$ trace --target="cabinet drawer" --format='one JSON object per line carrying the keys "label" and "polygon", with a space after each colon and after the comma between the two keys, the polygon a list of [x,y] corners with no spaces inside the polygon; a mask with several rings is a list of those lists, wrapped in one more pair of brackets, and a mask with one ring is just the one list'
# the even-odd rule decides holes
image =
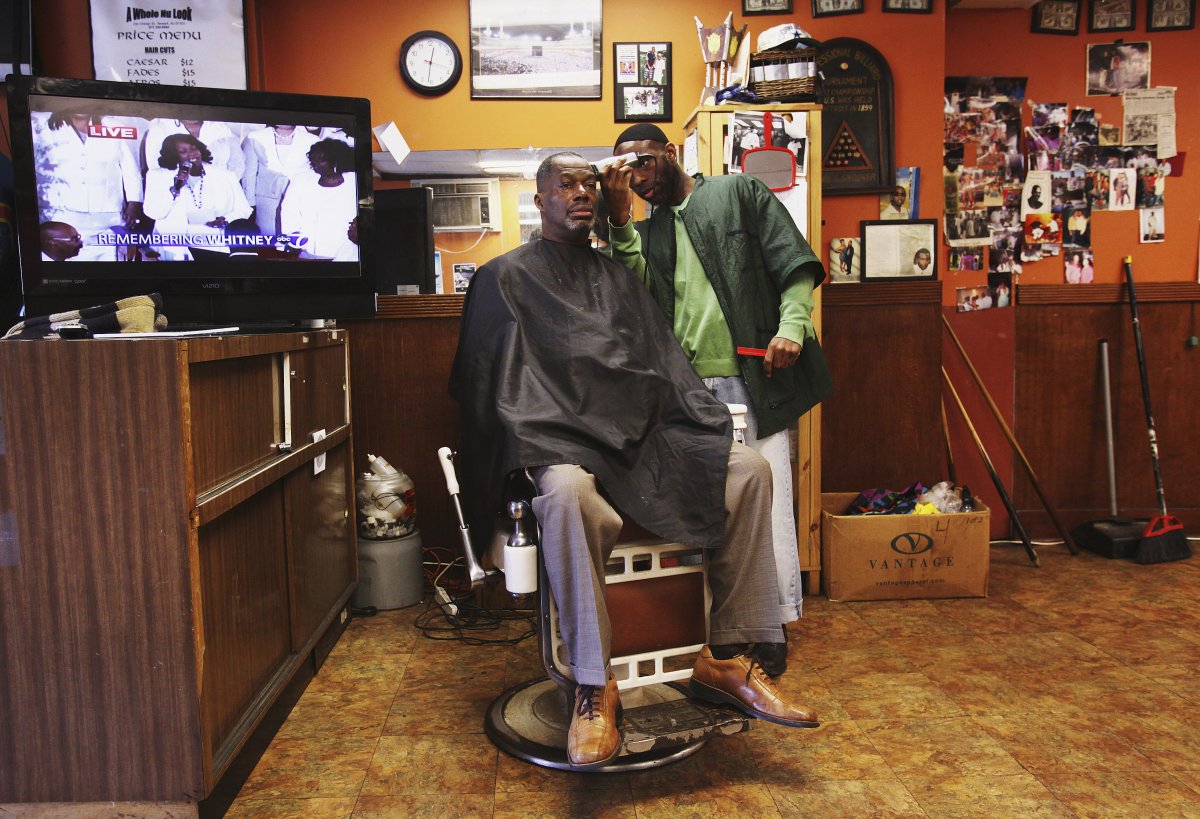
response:
{"label": "cabinet drawer", "polygon": [[346,391],[346,349],[343,344],[293,351],[289,357],[289,365],[291,420],[291,439],[297,447],[310,442],[312,433],[324,429],[327,433],[348,423]]}
{"label": "cabinet drawer", "polygon": [[191,400],[191,439],[196,494],[202,493],[277,456],[276,444],[282,440],[281,377],[279,356],[263,355],[204,362],[192,365],[189,372]]}

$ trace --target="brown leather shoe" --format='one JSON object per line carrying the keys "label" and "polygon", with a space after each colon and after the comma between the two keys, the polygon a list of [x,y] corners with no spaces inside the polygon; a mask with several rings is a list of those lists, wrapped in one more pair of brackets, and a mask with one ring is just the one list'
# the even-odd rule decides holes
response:
{"label": "brown leather shoe", "polygon": [[787,703],[781,696],[775,685],[752,655],[742,654],[727,660],[715,659],[708,646],[704,646],[694,667],[689,689],[691,696],[711,702],[728,704],[751,716],[791,727],[816,728],[820,725],[816,712]]}
{"label": "brown leather shoe", "polygon": [[621,749],[621,735],[619,727],[621,716],[621,708],[616,681],[610,677],[605,686],[577,685],[567,746],[568,759],[573,767],[584,769],[601,767],[617,757]]}

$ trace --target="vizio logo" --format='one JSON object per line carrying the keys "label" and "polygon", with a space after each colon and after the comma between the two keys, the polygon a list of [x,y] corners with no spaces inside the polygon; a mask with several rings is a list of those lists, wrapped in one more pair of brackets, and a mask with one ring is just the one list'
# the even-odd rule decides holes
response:
{"label": "vizio logo", "polygon": [[893,551],[906,555],[916,555],[932,550],[934,543],[933,539],[927,534],[916,532],[900,534],[892,540],[890,545]]}

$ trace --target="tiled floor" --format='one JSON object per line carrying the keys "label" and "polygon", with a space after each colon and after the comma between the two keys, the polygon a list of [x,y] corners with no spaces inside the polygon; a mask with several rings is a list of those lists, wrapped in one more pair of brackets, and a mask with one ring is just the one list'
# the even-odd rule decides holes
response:
{"label": "tiled floor", "polygon": [[240,817],[468,817],[890,816],[978,817],[1200,817],[1200,559],[1146,567],[1044,546],[1040,570],[1032,567],[1019,547],[994,548],[989,599],[838,604],[810,598],[802,624],[791,628],[790,667],[781,687],[817,709],[825,724],[818,730],[794,730],[757,722],[748,733],[713,740],[695,756],[673,766],[623,775],[576,774],[538,769],[498,752],[482,733],[482,714],[497,692],[538,672],[534,640],[510,649],[425,640],[412,630],[415,608],[354,621],[246,783],[228,815]]}

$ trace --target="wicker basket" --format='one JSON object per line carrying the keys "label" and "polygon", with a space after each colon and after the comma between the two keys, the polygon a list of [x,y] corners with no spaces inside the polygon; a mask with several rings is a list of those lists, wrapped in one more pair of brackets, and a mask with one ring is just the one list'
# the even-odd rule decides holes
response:
{"label": "wicker basket", "polygon": [[[820,85],[816,76],[805,76],[792,78],[751,81],[750,89],[761,98],[785,102],[796,101],[819,101],[820,93]],[[751,69],[773,65],[790,65],[794,63],[811,63],[815,67],[817,52],[815,48],[796,50],[759,51],[751,54]]]}

